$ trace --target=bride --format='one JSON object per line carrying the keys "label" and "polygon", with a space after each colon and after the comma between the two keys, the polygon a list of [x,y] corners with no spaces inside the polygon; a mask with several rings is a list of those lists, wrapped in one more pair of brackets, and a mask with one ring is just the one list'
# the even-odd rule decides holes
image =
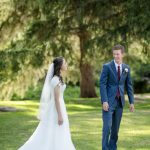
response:
{"label": "bride", "polygon": [[49,67],[47,75],[45,81],[41,96],[40,103],[39,111],[38,115],[38,119],[40,119],[40,121],[36,129],[32,135],[26,142],[23,146],[22,146],[17,150],[75,150],[75,148],[72,142],[70,133],[69,124],[68,118],[64,101],[63,97],[63,93],[66,87],[66,86],[63,81],[61,74],[67,70],[67,65],[65,59],[62,57],[57,57]]}

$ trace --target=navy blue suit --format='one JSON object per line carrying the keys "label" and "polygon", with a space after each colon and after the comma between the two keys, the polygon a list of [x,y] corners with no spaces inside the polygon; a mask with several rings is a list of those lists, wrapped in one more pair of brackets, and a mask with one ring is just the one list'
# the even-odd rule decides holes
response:
{"label": "navy blue suit", "polygon": [[[115,150],[117,149],[117,145],[118,135],[121,119],[122,118],[123,106],[125,105],[124,90],[126,87],[127,94],[129,99],[129,103],[132,104],[134,103],[133,88],[131,79],[130,74],[130,70],[129,66],[123,63],[122,66],[122,72],[120,78],[120,80],[118,80],[117,70],[116,69],[114,61],[112,61],[108,63],[103,65],[103,68],[101,72],[100,79],[100,87],[101,103],[106,102],[108,102],[109,106],[109,110],[107,111],[102,110],[103,126],[102,146],[102,150]],[[119,88],[120,93],[120,97],[118,99],[116,96],[118,88]]]}

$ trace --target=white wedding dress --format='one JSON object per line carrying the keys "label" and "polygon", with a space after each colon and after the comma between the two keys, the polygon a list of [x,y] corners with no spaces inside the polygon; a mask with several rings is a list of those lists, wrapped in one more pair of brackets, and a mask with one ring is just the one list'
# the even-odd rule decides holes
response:
{"label": "white wedding dress", "polygon": [[[50,83],[51,85],[51,99],[50,101],[48,110],[44,118],[39,123],[36,129],[32,135],[23,146],[18,149],[19,150],[75,150],[75,148],[72,142],[71,137],[69,126],[68,116],[67,115],[66,108],[63,97],[64,89],[65,91],[66,86],[65,84],[61,84],[58,77],[56,76],[54,76],[51,81]],[[57,113],[55,105],[54,94],[54,87],[56,86],[59,85],[60,87],[60,105],[63,118],[63,124],[59,126],[58,124]]]}

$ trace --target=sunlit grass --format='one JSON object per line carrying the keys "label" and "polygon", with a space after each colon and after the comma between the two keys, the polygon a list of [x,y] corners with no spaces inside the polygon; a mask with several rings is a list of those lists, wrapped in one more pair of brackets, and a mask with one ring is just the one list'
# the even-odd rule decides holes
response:
{"label": "sunlit grass", "polygon": [[[99,98],[93,99],[74,99],[66,102],[67,110],[69,115],[70,125],[72,136],[72,138],[77,150],[101,150],[102,121],[101,108]],[[23,144],[31,135],[33,133],[39,122],[36,117],[38,106],[39,105],[38,101],[30,101],[0,101],[0,106],[10,106],[15,107],[20,110],[16,112],[0,112],[0,150],[15,150]],[[128,103],[126,103],[123,116],[119,135],[118,148],[120,150],[146,150],[150,149],[150,144],[149,140],[150,134],[150,127],[149,129],[150,121],[149,117],[150,115],[150,98],[142,95],[141,94],[136,102],[135,107],[136,109],[134,113],[129,113]]]}

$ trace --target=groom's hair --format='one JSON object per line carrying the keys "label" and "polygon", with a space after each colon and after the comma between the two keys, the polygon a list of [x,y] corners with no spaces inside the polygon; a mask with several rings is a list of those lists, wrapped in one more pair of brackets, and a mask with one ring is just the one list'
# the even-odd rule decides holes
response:
{"label": "groom's hair", "polygon": [[125,50],[124,46],[117,44],[119,45],[115,45],[112,49],[112,51],[117,50],[121,50],[122,54],[123,52],[124,54]]}

